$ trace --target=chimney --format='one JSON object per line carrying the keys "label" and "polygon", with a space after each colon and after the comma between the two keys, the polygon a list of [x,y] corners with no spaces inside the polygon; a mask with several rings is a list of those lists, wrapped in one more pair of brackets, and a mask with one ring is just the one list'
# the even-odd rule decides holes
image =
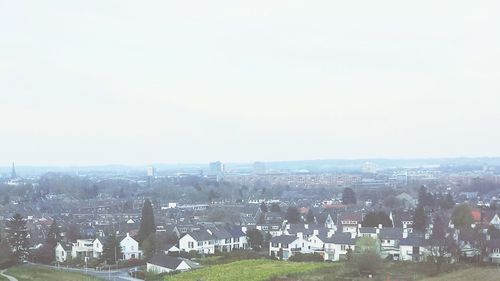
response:
{"label": "chimney", "polygon": [[379,224],[378,227],[380,229],[382,229],[382,224]]}
{"label": "chimney", "polygon": [[403,237],[405,240],[408,236],[408,230],[409,229],[405,228],[403,230]]}
{"label": "chimney", "polygon": [[308,224],[304,224],[304,228],[307,229],[308,229]]}
{"label": "chimney", "polygon": [[319,230],[318,229],[314,229],[313,231],[313,235],[319,235]]}
{"label": "chimney", "polygon": [[301,232],[297,232],[297,237],[303,239],[303,233]]}

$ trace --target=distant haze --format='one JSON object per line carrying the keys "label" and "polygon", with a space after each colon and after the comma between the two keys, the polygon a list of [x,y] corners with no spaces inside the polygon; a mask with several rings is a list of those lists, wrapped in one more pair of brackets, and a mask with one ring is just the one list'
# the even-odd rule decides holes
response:
{"label": "distant haze", "polygon": [[500,156],[500,1],[271,1],[0,1],[0,166],[7,166],[13,161],[22,165],[68,165],[174,163],[204,163],[209,161],[242,162],[303,159],[460,157],[465,156]]}

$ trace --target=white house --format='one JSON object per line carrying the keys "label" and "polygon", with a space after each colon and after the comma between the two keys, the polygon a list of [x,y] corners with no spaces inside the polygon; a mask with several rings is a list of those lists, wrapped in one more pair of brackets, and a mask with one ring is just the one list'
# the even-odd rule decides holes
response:
{"label": "white house", "polygon": [[77,259],[83,259],[87,257],[93,257],[93,240],[91,239],[77,239],[77,242],[72,244],[71,254],[72,258]]}
{"label": "white house", "polygon": [[93,242],[93,257],[96,258],[100,258],[103,252],[103,248],[105,241],[106,240],[102,237],[97,237]]}
{"label": "white house", "polygon": [[500,230],[500,218],[498,214],[495,214],[495,215],[490,222],[490,225],[494,226],[495,228]]}
{"label": "white house", "polygon": [[179,247],[181,251],[188,252],[195,251],[199,253],[210,254],[215,253],[215,237],[209,233],[205,230],[196,230],[186,234],[179,239]]}
{"label": "white house", "polygon": [[355,250],[356,239],[352,238],[350,233],[337,233],[326,239],[324,245],[324,260],[334,261],[345,260],[349,249],[353,251]]}
{"label": "white house", "polygon": [[302,233],[298,233],[297,236],[288,235],[284,235],[273,237],[270,242],[269,247],[269,255],[276,257],[283,260],[287,260],[296,253],[313,253],[314,251],[310,242],[304,239],[303,238]]}
{"label": "white house", "polygon": [[193,268],[196,264],[186,259],[179,258],[170,256],[163,254],[157,254],[150,259],[147,263],[147,271],[157,274],[168,272],[177,271],[187,271]]}
{"label": "white house", "polygon": [[186,252],[195,251],[199,253],[210,254],[217,252],[229,252],[235,250],[247,248],[247,238],[244,232],[239,227],[231,226],[226,226],[224,227],[213,227],[206,229],[197,230],[187,233],[179,239],[179,250]]}
{"label": "white house", "polygon": [[500,264],[500,239],[493,239],[486,241],[486,250],[488,254],[488,261],[492,263]]}
{"label": "white house", "polygon": [[57,243],[55,250],[55,257],[57,262],[64,262],[71,256],[72,250],[72,245],[70,244]]}
{"label": "white house", "polygon": [[408,238],[402,239],[399,243],[399,260],[404,261],[412,261],[416,262],[425,261],[426,256],[428,255],[428,251],[426,247],[426,240],[422,238],[414,237],[410,237],[412,238]]}
{"label": "white house", "polygon": [[385,258],[391,255],[395,261],[399,259],[400,251],[399,243],[403,238],[407,238],[408,233],[404,230],[400,228],[381,228],[380,231],[379,236],[381,248],[381,258]]}
{"label": "white house", "polygon": [[122,254],[123,254],[122,258],[125,260],[134,259],[140,259],[142,256],[142,252],[139,248],[139,243],[134,239],[127,233],[127,236],[120,241],[120,245],[122,249]]}

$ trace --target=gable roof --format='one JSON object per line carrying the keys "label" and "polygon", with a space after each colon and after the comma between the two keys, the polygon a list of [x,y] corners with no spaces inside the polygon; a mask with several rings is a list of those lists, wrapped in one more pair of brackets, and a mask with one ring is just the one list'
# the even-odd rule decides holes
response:
{"label": "gable roof", "polygon": [[290,244],[291,243],[298,239],[298,237],[290,235],[282,235],[278,236],[271,238],[271,242],[274,243]]}
{"label": "gable roof", "polygon": [[183,262],[183,259],[166,255],[164,254],[155,254],[148,262],[148,263],[166,268],[174,270],[176,270],[179,265]]}
{"label": "gable roof", "polygon": [[350,233],[336,233],[329,238],[325,239],[324,243],[328,243],[340,245],[355,245],[356,241],[356,239],[352,239]]}
{"label": "gable roof", "polygon": [[380,239],[402,239],[403,237],[403,229],[399,228],[382,228],[381,230],[380,228],[380,233],[379,235]]}

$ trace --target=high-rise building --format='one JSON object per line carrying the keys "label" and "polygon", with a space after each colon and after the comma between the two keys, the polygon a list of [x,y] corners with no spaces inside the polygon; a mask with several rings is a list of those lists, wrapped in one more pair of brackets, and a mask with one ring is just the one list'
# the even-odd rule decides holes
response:
{"label": "high-rise building", "polygon": [[153,177],[155,176],[155,172],[156,172],[154,167],[152,166],[148,167],[147,168],[147,176],[149,177]]}
{"label": "high-rise building", "polygon": [[11,179],[16,179],[17,177],[16,171],[15,168],[14,161],[12,164],[11,177]]}
{"label": "high-rise building", "polygon": [[224,173],[224,164],[222,162],[218,161],[217,162],[213,162],[209,163],[209,168],[211,176],[212,175],[216,175]]}

